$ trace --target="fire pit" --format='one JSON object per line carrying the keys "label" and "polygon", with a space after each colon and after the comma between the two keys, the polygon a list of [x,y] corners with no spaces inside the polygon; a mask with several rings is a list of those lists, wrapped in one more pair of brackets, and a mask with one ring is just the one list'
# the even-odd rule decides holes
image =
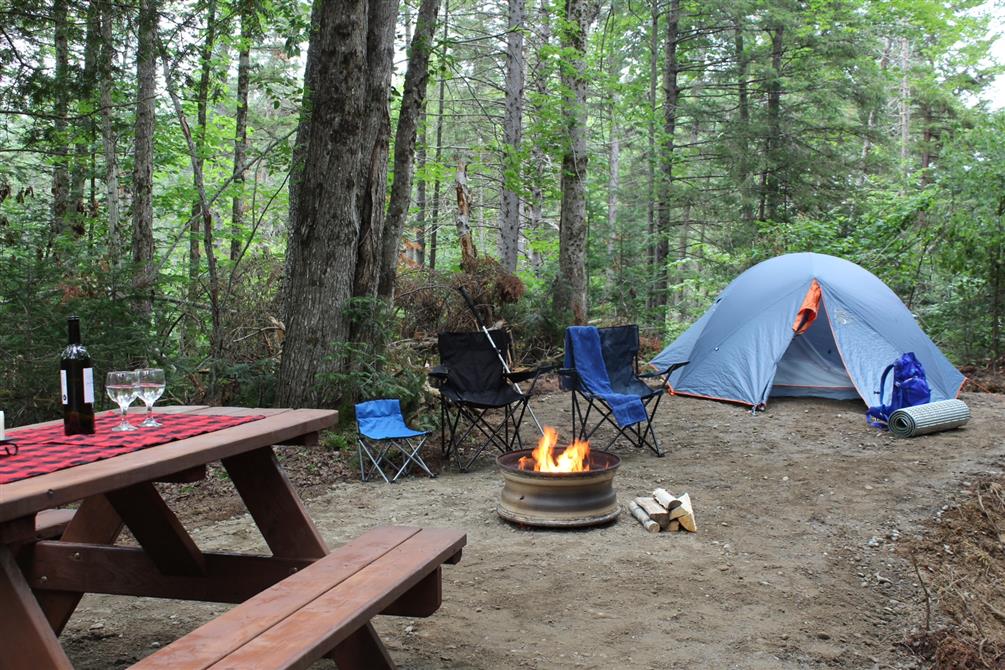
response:
{"label": "fire pit", "polygon": [[616,519],[621,512],[613,486],[614,473],[621,463],[618,456],[604,452],[591,452],[587,443],[578,441],[556,457],[553,452],[558,437],[553,429],[547,428],[537,449],[510,452],[496,457],[504,482],[497,513],[504,519],[519,524],[544,527],[578,527],[602,524]]}

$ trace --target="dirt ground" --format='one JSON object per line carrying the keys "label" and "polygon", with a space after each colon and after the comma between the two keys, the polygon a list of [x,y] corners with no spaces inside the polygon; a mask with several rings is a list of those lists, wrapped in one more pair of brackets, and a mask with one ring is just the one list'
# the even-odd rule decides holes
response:
{"label": "dirt ground", "polygon": [[[347,480],[320,485],[316,467],[306,487],[309,509],[330,544],[336,546],[377,525],[400,524],[459,527],[467,531],[469,542],[460,565],[444,567],[444,605],[429,619],[378,618],[375,624],[401,668],[643,668],[919,668],[905,640],[925,624],[925,597],[904,547],[918,540],[966,495],[978,475],[1001,475],[1005,454],[1005,395],[964,394],[974,418],[964,429],[902,441],[866,427],[861,403],[806,399],[777,400],[757,416],[731,405],[679,397],[666,399],[657,421],[659,437],[670,453],[665,459],[621,445],[615,448],[624,461],[614,481],[622,503],[657,486],[692,495],[699,533],[648,534],[627,514],[608,527],[581,531],[529,531],[509,526],[494,513],[501,481],[487,457],[470,473],[445,472],[435,480],[412,478],[391,486]],[[119,668],[167,643],[221,611],[226,606],[87,595],[62,637],[77,668]],[[208,550],[264,550],[264,544],[247,515],[221,519],[220,511],[241,509],[231,496],[183,516],[199,544]],[[558,394],[533,401],[542,422],[569,429],[568,397]],[[224,491],[223,483],[211,477],[207,486]]]}

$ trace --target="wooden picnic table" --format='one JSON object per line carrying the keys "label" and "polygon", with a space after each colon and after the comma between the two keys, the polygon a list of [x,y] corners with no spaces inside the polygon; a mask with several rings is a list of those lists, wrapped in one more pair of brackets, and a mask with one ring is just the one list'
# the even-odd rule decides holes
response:
{"label": "wooden picnic table", "polygon": [[[319,431],[336,423],[336,411],[313,409],[262,409],[185,406],[159,408],[162,413],[199,413],[234,416],[262,415],[260,420],[9,483],[0,487],[0,669],[71,668],[57,637],[85,593],[162,597],[232,603],[242,602],[325,556],[329,550],[277,461],[272,445],[317,445]],[[220,460],[272,552],[271,557],[202,552],[157,491],[153,483],[195,481],[205,476],[206,464]],[[58,539],[38,540],[35,515],[77,501],[81,503]],[[123,527],[128,528],[140,547],[113,546]]]}

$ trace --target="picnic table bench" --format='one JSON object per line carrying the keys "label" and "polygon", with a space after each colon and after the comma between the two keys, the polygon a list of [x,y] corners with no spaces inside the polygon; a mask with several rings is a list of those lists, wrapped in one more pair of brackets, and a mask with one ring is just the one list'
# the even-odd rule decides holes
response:
{"label": "picnic table bench", "polygon": [[387,527],[370,531],[132,666],[133,670],[274,669],[304,668],[328,654],[342,670],[391,668],[395,667],[369,622],[377,614],[425,617],[438,610],[441,602],[441,564],[458,562],[465,539],[464,533],[454,530]]}
{"label": "picnic table bench", "polygon": [[[327,654],[342,669],[395,667],[369,621],[376,615],[430,616],[440,605],[441,565],[458,561],[466,536],[457,530],[390,527],[373,530],[330,552],[273,453],[273,444],[317,444],[317,432],[335,423],[336,413],[329,411],[198,407],[164,407],[160,413],[250,417],[250,422],[39,475],[0,484],[0,670],[71,669],[71,664],[57,638],[85,592],[241,604],[141,661],[137,668],[302,668]],[[161,496],[153,482],[191,482],[206,477],[206,463],[220,461],[271,551],[271,556],[201,551]],[[115,545],[122,528],[128,528],[138,546]],[[76,510],[57,508],[81,500]]]}

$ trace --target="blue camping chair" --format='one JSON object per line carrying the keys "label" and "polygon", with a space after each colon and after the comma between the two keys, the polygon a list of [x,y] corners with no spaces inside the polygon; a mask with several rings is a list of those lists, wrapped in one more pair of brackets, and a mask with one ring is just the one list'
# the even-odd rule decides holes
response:
{"label": "blue camping chair", "polygon": [[[647,446],[658,456],[665,455],[659,444],[651,423],[663,395],[667,380],[672,372],[688,362],[674,363],[664,370],[643,374],[638,372],[639,332],[637,324],[599,329],[591,326],[567,327],[565,338],[565,365],[559,372],[563,390],[572,390],[573,439],[588,440],[605,423],[614,427],[616,434],[602,450],[607,451],[619,437],[624,437],[637,447]],[[663,377],[662,384],[657,388],[650,387],[642,378]],[[594,409],[599,417],[591,428],[590,421]]]}
{"label": "blue camping chair", "polygon": [[[413,465],[419,467],[431,477],[435,477],[421,457],[420,451],[429,435],[429,431],[417,431],[407,426],[402,414],[399,399],[382,399],[364,402],[354,405],[359,435],[357,439],[360,464],[361,479],[366,482],[376,472],[388,483],[395,481],[410,470]],[[383,467],[393,465],[389,457],[393,448],[403,455],[404,461],[390,480]]]}

